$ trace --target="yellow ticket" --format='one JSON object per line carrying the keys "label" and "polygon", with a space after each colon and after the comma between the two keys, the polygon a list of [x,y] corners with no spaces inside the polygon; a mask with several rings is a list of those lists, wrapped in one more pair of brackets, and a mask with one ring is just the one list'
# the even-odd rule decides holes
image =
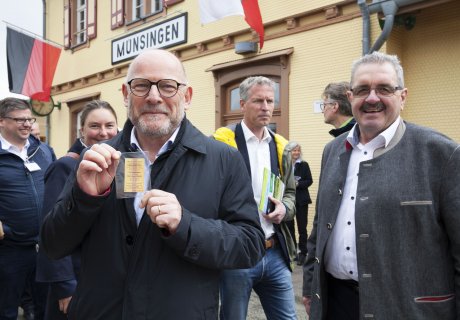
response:
{"label": "yellow ticket", "polygon": [[124,192],[144,192],[144,179],[145,171],[144,158],[125,158],[124,179]]}

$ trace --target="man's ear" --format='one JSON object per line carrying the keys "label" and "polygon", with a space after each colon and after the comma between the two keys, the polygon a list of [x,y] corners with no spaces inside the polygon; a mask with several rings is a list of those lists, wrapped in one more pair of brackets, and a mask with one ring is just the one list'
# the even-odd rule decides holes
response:
{"label": "man's ear", "polygon": [[347,91],[347,97],[350,103],[352,100],[352,92],[351,91]]}
{"label": "man's ear", "polygon": [[401,110],[405,109],[404,108],[408,93],[408,89],[407,88],[403,88],[405,89],[402,89],[401,96]]}
{"label": "man's ear", "polygon": [[185,110],[188,110],[190,108],[193,94],[193,90],[192,87],[188,86],[184,95],[185,103]]}
{"label": "man's ear", "polygon": [[240,108],[243,113],[244,113],[245,109],[245,101],[241,99],[240,100]]}
{"label": "man's ear", "polygon": [[123,83],[122,86],[123,99],[124,101],[125,107],[129,106],[128,105],[128,101],[129,89],[126,83]]}
{"label": "man's ear", "polygon": [[339,110],[339,103],[336,101],[335,100],[333,107],[334,112],[338,112]]}

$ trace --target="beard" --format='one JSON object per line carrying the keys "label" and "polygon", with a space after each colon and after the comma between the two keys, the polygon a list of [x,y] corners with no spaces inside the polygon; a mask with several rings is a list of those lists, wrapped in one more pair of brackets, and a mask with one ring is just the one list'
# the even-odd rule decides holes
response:
{"label": "beard", "polygon": [[[128,107],[128,117],[139,132],[149,137],[156,138],[169,137],[178,127],[185,116],[185,109],[183,103],[180,103],[177,107],[177,112],[174,116],[168,109],[169,108],[160,105],[152,106],[145,105],[138,110],[138,112],[135,116],[131,101]],[[151,111],[162,112],[162,114],[157,114],[143,113]]]}

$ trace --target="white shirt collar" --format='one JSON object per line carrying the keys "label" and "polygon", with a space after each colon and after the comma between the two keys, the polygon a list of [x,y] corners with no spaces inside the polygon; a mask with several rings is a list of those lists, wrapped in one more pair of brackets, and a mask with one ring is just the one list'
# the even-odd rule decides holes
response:
{"label": "white shirt collar", "polygon": [[[178,126],[169,139],[163,145],[160,149],[156,157],[167,151],[170,146],[174,143],[179,131],[181,126]],[[142,150],[135,134],[135,128],[133,127],[131,131],[130,138],[130,143],[131,145],[135,145],[146,157],[146,159],[150,159],[149,158],[144,150]]]}
{"label": "white shirt collar", "polygon": [[[385,146],[386,148],[393,138],[400,123],[400,121],[402,121],[400,116],[398,116],[398,118],[386,129],[382,132],[376,137],[367,143],[372,143],[375,139],[379,139],[377,140],[383,139],[384,141],[384,148]],[[359,141],[359,126],[355,125],[350,131],[347,136],[347,140],[353,148],[357,146],[360,142]]]}
{"label": "white shirt collar", "polygon": [[[254,134],[247,126],[244,122],[244,120],[243,119],[241,123],[246,142],[247,142],[252,139],[257,139],[258,142],[259,140]],[[271,136],[269,133],[268,129],[265,127],[264,128],[264,132],[263,136],[261,140],[266,140],[268,143],[271,142]]]}
{"label": "white shirt collar", "polygon": [[0,139],[2,147],[2,149],[10,152],[13,151],[17,151],[13,153],[21,152],[23,150],[27,150],[29,148],[30,144],[29,139],[27,139],[25,144],[22,150],[20,150],[16,146],[12,144],[8,141],[0,134]]}

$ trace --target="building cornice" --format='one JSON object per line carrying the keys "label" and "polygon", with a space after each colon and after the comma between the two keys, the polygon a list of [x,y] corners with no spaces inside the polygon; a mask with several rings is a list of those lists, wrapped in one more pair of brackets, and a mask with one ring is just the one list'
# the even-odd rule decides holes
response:
{"label": "building cornice", "polygon": [[[286,17],[269,22],[264,24],[265,32],[265,41],[278,39],[286,36],[354,19],[362,15],[357,5],[355,0],[344,0],[331,5],[324,6]],[[258,41],[258,37],[257,33],[250,29],[245,29],[218,37],[211,38],[197,43],[184,45],[170,51],[183,61],[191,60],[205,56],[229,50],[234,50],[235,42],[244,41]],[[125,77],[130,62],[125,62],[114,66],[105,70],[66,82],[57,84],[52,87],[52,95],[56,95],[78,90],[116,79]],[[244,57],[252,57],[257,56],[257,54],[251,54]]]}

